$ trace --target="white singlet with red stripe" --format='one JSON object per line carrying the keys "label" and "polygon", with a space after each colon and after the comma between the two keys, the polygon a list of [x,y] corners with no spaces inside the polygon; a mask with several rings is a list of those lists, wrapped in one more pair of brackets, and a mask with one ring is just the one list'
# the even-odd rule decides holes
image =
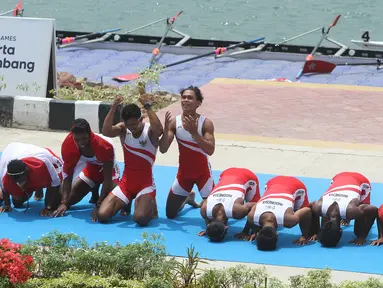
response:
{"label": "white singlet with red stripe", "polygon": [[135,198],[137,198],[143,195],[155,192],[156,189],[154,180],[152,174],[152,167],[156,158],[157,148],[154,147],[150,140],[149,133],[150,124],[146,122],[144,128],[139,138],[134,138],[131,132],[127,128],[125,137],[120,138],[123,147],[125,168],[124,169],[123,175],[118,185],[113,189],[112,194],[122,200],[126,205]]}
{"label": "white singlet with red stripe", "polygon": [[[179,146],[179,170],[181,174],[188,175],[188,179],[190,177],[198,176],[204,173],[210,173],[210,165],[208,155],[200,148],[198,144],[193,138],[190,133],[183,128],[182,119],[182,115],[178,115],[176,118],[176,131],[175,135]],[[202,130],[204,121],[206,116],[200,115],[198,121],[198,134],[203,136]]]}
{"label": "white singlet with red stripe", "polygon": [[301,208],[309,206],[307,190],[303,182],[294,177],[286,176],[276,176],[268,181],[265,187],[265,192],[262,198],[258,201],[254,215],[254,224],[260,227],[260,218],[263,213],[270,212],[274,214],[279,227],[283,227],[284,221],[284,216],[287,209],[290,208],[295,211]]}
{"label": "white singlet with red stripe", "polygon": [[[215,189],[210,194],[207,199],[207,211],[206,211],[208,219],[213,219],[213,211],[214,207],[218,204],[222,204],[224,207],[226,216],[231,219],[232,215],[232,212],[235,201],[239,198],[244,199],[245,197],[245,190],[243,189],[243,185],[235,184],[230,185],[222,186]],[[229,189],[234,188],[236,189]]]}
{"label": "white singlet with red stripe", "polygon": [[148,132],[151,124],[147,123],[146,122],[142,133],[139,138],[134,138],[131,132],[127,129],[126,135],[121,141],[123,147],[124,155],[124,159],[125,169],[138,170],[151,170],[156,158],[157,150],[151,142]]}
{"label": "white singlet with red stripe", "polygon": [[356,185],[346,185],[331,187],[328,190],[323,196],[322,201],[322,216],[326,216],[329,208],[334,202],[337,202],[340,210],[340,215],[342,219],[347,220],[346,214],[348,205],[351,201],[355,199],[361,200],[361,194],[363,189],[367,190],[369,195],[371,189],[368,183],[360,186]]}
{"label": "white singlet with red stripe", "polygon": [[[62,172],[62,163],[61,159],[54,155],[47,149],[43,148],[30,144],[14,142],[7,145],[3,152],[1,156],[0,165],[0,175],[2,180],[7,171],[7,166],[10,161],[16,159],[20,159],[28,157],[33,157],[43,161],[47,168],[52,180],[52,187],[60,185],[61,181],[59,174]],[[4,189],[2,181],[0,181],[1,188]]]}
{"label": "white singlet with red stripe", "polygon": [[[254,214],[254,224],[260,227],[260,218],[263,213],[270,212],[274,214],[276,218],[279,227],[283,227],[284,221],[284,217],[285,213],[288,208],[294,209],[294,201],[292,195],[286,194],[282,195],[287,197],[285,198],[273,198],[265,197],[261,198],[259,202],[257,203],[256,210]],[[291,200],[287,199],[286,198],[291,198]]]}

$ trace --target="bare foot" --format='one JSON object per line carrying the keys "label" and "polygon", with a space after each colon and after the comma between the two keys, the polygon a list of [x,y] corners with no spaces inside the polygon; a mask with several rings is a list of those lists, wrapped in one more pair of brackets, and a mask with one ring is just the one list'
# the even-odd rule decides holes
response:
{"label": "bare foot", "polygon": [[128,205],[121,209],[120,215],[125,216],[127,216],[131,214],[131,207],[132,203],[131,201]]}
{"label": "bare foot", "polygon": [[195,201],[195,197],[196,195],[194,191],[191,191],[186,201],[186,204],[188,204],[194,208],[199,208],[202,206]]}
{"label": "bare foot", "polygon": [[34,200],[37,201],[41,201],[43,199],[44,195],[42,188],[41,190],[39,190],[35,191],[34,196]]}
{"label": "bare foot", "polygon": [[340,223],[342,226],[349,226],[350,222],[350,220],[344,220],[342,219]]}

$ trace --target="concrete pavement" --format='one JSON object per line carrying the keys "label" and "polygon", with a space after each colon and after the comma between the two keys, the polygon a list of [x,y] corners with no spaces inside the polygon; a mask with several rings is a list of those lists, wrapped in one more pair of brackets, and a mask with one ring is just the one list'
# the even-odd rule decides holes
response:
{"label": "concrete pavement", "polygon": [[[216,151],[210,159],[213,170],[221,170],[232,166],[247,167],[257,173],[278,174],[313,177],[330,178],[336,173],[343,170],[356,170],[367,174],[372,182],[383,182],[383,177],[381,172],[383,168],[383,147],[378,145],[364,145],[333,142],[299,140],[223,134],[216,134]],[[5,128],[0,127],[0,152],[10,142],[18,141],[48,147],[59,155],[61,144],[67,133],[63,132],[30,131],[26,130]],[[310,269],[290,267],[284,267],[243,263],[252,267],[265,266],[271,275],[276,275],[283,281],[287,281],[290,276],[307,273]],[[156,164],[163,165],[176,166],[178,161],[177,145],[175,141],[165,155],[158,153]],[[337,282],[348,280],[366,280],[370,277],[377,276],[383,280],[382,275],[376,275],[338,271],[333,271],[333,280]],[[200,267],[213,267],[218,268],[229,267],[241,263],[218,261],[208,261],[208,264]],[[123,161],[123,155],[118,139],[114,139],[117,149],[117,157],[119,161]],[[340,149],[344,146],[349,149]]]}
{"label": "concrete pavement", "polygon": [[[372,182],[383,182],[383,146],[377,145],[364,145],[343,143],[339,142],[309,141],[289,139],[270,138],[223,134],[216,134],[216,150],[210,161],[214,170],[220,170],[235,166],[248,168],[257,173],[272,174],[279,174],[311,177],[330,178],[341,170],[355,170],[368,175]],[[60,155],[61,144],[67,134],[66,132],[31,131],[27,130],[0,127],[0,152],[10,142],[16,141],[34,144],[48,147]],[[174,140],[167,154],[157,153],[156,165],[176,166],[178,162],[178,152],[177,144]],[[114,138],[117,149],[117,159],[123,162],[123,153],[118,139]],[[346,149],[341,149],[343,145]]]}

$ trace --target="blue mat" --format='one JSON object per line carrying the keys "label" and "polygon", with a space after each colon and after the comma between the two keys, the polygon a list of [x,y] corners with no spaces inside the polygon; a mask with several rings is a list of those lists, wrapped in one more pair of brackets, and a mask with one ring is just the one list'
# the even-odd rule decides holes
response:
{"label": "blue mat", "polygon": [[[216,78],[259,79],[270,79],[284,77],[294,82],[296,75],[303,64],[302,62],[294,62],[274,60],[244,59],[227,58],[215,59],[211,57],[205,57],[166,69],[162,72],[159,78],[159,87],[147,86],[155,89],[166,90],[172,93],[178,93],[180,89],[192,84],[198,86],[204,85]],[[102,76],[104,83],[121,86],[129,83],[119,83],[113,80],[112,77],[137,72],[147,66],[151,53],[132,51],[96,50],[90,50],[83,47],[71,48],[56,50],[57,71],[71,73],[78,77],[86,77],[91,81],[100,81]],[[337,66],[331,74],[305,75],[300,78],[299,82],[330,84],[343,84],[382,87],[381,77],[383,72],[376,70],[375,66]],[[167,53],[158,58],[158,64],[165,65],[191,57],[196,55],[176,55]]]}
{"label": "blue mat", "polygon": [[[200,215],[199,210],[186,207],[175,220],[167,220],[165,212],[166,197],[177,171],[177,167],[155,166],[154,173],[157,189],[157,200],[159,211],[159,218],[151,222],[149,227],[141,228],[132,221],[132,215],[124,217],[118,214],[110,224],[92,223],[90,215],[93,207],[88,203],[90,194],[81,202],[68,212],[66,217],[58,218],[44,218],[39,216],[39,212],[43,207],[43,202],[31,201],[29,210],[25,214],[23,209],[15,209],[10,213],[0,214],[1,232],[1,238],[6,237],[20,243],[26,241],[28,237],[35,239],[55,229],[61,232],[73,232],[87,239],[90,244],[95,242],[106,241],[111,244],[117,241],[124,244],[140,241],[142,232],[163,234],[168,253],[175,256],[186,256],[186,250],[192,243],[203,258],[218,260],[298,267],[315,268],[323,268],[327,267],[337,270],[382,274],[383,266],[378,264],[377,253],[382,253],[382,248],[366,245],[362,247],[356,247],[346,242],[354,238],[352,225],[346,227],[339,247],[335,248],[322,248],[318,242],[307,246],[299,247],[291,243],[300,236],[299,225],[292,229],[284,229],[279,232],[278,250],[271,252],[261,252],[256,249],[255,243],[241,241],[234,238],[234,234],[240,232],[246,220],[237,221],[230,221],[228,234],[224,243],[211,243],[204,237],[200,237],[196,234],[204,229],[204,222]],[[310,201],[318,199],[329,185],[330,179],[300,178],[307,185]],[[376,205],[383,203],[383,184],[372,183],[373,188],[372,197],[372,203]],[[258,174],[261,187],[274,175]],[[375,239],[378,235],[375,223],[367,240]],[[215,182],[217,180],[221,171],[214,171]]]}

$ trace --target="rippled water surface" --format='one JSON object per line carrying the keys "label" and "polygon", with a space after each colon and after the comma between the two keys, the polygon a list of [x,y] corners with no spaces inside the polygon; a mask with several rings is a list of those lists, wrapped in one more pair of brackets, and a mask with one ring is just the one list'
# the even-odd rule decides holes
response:
{"label": "rippled water surface", "polygon": [[[291,0],[269,0],[265,1],[253,0],[165,0],[65,0],[24,0],[24,17],[47,17],[56,18],[58,30],[96,31],[114,28],[121,28],[127,31],[167,16],[172,16],[181,10],[185,11],[178,19],[174,27],[196,38],[235,40],[248,40],[262,36],[266,36],[266,41],[275,43],[315,28],[329,25],[338,13],[343,15],[337,25],[330,33],[331,38],[354,47],[350,42],[351,39],[359,39],[363,31],[369,30],[371,40],[383,41],[383,2],[376,0],[367,0],[363,1],[353,0],[307,0],[303,1]],[[165,24],[156,25],[134,33],[162,36],[165,30]],[[316,34],[299,39],[293,42],[299,44],[316,44],[320,36],[320,30]],[[4,11],[11,9],[15,6],[16,0],[1,0],[0,9]]]}

